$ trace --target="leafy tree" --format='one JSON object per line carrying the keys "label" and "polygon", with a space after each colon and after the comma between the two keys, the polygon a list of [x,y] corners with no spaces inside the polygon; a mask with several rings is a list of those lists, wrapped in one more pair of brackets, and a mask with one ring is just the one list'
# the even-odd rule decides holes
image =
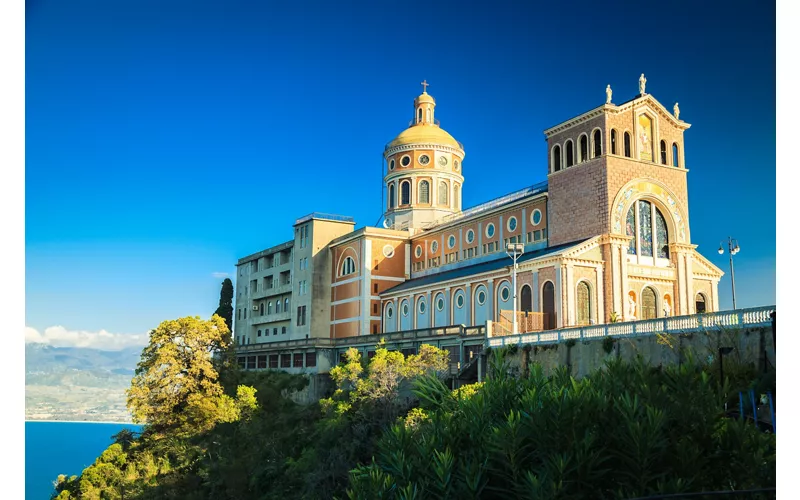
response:
{"label": "leafy tree", "polygon": [[224,394],[212,357],[227,348],[230,340],[228,327],[220,316],[214,315],[209,321],[202,320],[198,317],[188,317],[163,322],[154,330],[150,332],[150,342],[144,349],[130,388],[127,392],[127,403],[135,423],[147,423],[152,431],[159,432],[170,430],[177,436],[201,432],[211,429],[218,422],[230,422],[239,419],[239,408],[231,396]]}
{"label": "leafy tree", "polygon": [[226,278],[222,283],[222,287],[220,293],[219,305],[214,314],[223,318],[228,328],[232,333],[233,302],[234,292],[233,284],[230,278]]}

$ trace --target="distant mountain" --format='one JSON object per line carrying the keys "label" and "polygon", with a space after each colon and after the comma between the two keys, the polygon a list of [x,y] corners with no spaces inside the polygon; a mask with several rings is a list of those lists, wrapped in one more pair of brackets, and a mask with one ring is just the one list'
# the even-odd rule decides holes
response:
{"label": "distant mountain", "polygon": [[118,351],[106,351],[88,348],[53,347],[45,344],[28,343],[26,347],[26,419],[130,421],[130,417],[125,406],[125,392],[128,388],[141,354],[141,348],[133,347]]}

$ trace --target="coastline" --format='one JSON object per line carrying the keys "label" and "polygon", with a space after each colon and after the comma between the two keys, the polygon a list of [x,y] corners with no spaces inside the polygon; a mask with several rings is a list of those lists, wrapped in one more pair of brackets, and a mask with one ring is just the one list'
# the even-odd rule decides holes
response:
{"label": "coastline", "polygon": [[81,420],[56,420],[34,419],[35,420],[26,419],[25,422],[27,423],[32,422],[55,423],[89,423],[108,424],[131,425],[136,425],[138,426],[143,424],[136,424],[132,422],[108,421]]}

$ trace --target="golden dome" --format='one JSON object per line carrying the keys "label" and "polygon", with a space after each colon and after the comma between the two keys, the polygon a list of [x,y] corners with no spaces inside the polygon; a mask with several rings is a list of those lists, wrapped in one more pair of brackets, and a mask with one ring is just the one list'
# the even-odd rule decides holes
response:
{"label": "golden dome", "polygon": [[393,140],[386,146],[390,148],[401,145],[422,143],[444,145],[451,146],[459,149],[463,149],[460,143],[453,138],[450,134],[434,124],[418,124],[410,127],[403,131]]}
{"label": "golden dome", "polygon": [[431,103],[435,104],[435,100],[434,99],[430,94],[424,93],[420,95],[415,99],[415,105],[417,105],[420,103]]}

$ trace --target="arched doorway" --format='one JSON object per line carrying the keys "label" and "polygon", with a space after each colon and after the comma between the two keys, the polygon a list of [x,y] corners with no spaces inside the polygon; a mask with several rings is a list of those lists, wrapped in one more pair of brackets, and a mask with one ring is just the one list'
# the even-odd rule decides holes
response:
{"label": "arched doorway", "polygon": [[527,285],[524,285],[521,290],[521,295],[520,310],[524,312],[532,312],[532,306],[531,287]]}
{"label": "arched doorway", "polygon": [[701,293],[697,293],[695,300],[695,313],[700,314],[707,312],[706,305],[706,301],[705,296]]}
{"label": "arched doorway", "polygon": [[656,292],[650,287],[645,287],[642,292],[641,301],[641,309],[640,320],[655,319],[657,316],[656,299]]}
{"label": "arched doorway", "polygon": [[577,317],[577,325],[589,325],[591,316],[591,303],[589,286],[584,280],[578,283],[576,295],[577,297],[577,305],[576,309]]}
{"label": "arched doorway", "polygon": [[544,317],[543,316],[544,329],[547,330],[554,329],[557,323],[556,319],[554,289],[553,283],[549,281],[543,285],[543,290],[542,301]]}

